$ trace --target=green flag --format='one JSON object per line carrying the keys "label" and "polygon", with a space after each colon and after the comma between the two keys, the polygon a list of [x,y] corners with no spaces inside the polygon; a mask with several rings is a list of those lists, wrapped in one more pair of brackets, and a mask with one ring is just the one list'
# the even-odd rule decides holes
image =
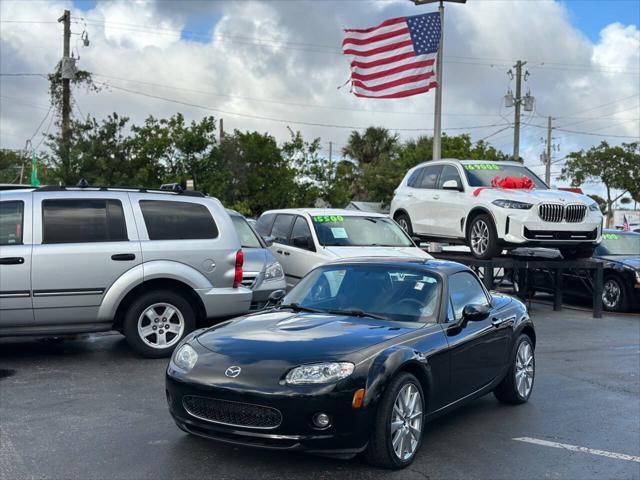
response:
{"label": "green flag", "polygon": [[38,178],[37,171],[37,158],[35,152],[33,152],[32,157],[32,163],[31,182],[31,186],[35,187],[39,187],[40,186],[40,182]]}

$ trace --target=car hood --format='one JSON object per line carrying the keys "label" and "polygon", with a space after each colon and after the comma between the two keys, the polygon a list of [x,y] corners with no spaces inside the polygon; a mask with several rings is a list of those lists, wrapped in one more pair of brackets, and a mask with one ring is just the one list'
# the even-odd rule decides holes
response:
{"label": "car hood", "polygon": [[497,199],[503,199],[520,201],[532,203],[550,202],[551,203],[582,203],[589,206],[594,201],[587,196],[567,191],[534,189],[530,190],[522,189],[510,189],[484,188],[478,194],[479,198],[490,201]]}
{"label": "car hood", "polygon": [[323,248],[338,258],[375,257],[394,257],[403,258],[412,257],[428,259],[434,258],[430,255],[417,247],[382,247],[354,246],[350,247],[346,246],[329,246]]}
{"label": "car hood", "polygon": [[269,261],[269,257],[274,257],[268,250],[261,248],[243,248],[242,250],[244,255],[243,270],[247,272],[263,272],[266,263],[272,263],[275,259]]}
{"label": "car hood", "polygon": [[640,257],[631,255],[628,256],[624,255],[608,255],[604,256],[599,256],[598,258],[615,263],[622,264],[631,268],[638,270],[640,270]]}
{"label": "car hood", "polygon": [[206,349],[226,357],[239,365],[264,361],[283,361],[298,364],[319,361],[343,359],[347,355],[412,331],[423,326],[418,323],[414,325],[405,323],[338,315],[295,312],[275,310],[246,316],[208,329],[197,337],[197,341]]}

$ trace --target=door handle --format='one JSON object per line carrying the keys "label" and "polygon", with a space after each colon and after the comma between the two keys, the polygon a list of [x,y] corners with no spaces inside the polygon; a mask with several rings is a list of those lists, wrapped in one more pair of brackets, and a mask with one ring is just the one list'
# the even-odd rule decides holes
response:
{"label": "door handle", "polygon": [[289,256],[290,254],[290,252],[286,252],[285,250],[284,254],[285,256]]}
{"label": "door handle", "polygon": [[407,193],[407,197],[414,197],[414,194],[412,193]]}
{"label": "door handle", "polygon": [[14,265],[24,264],[25,261],[23,257],[2,257],[4,258],[0,258],[0,264],[3,265],[9,265],[16,264]]}
{"label": "door handle", "polygon": [[434,195],[433,198],[434,200],[438,200],[439,199],[439,195]]}
{"label": "door handle", "polygon": [[111,256],[111,259],[115,261],[131,261],[136,259],[135,254],[129,253],[124,253],[122,254],[115,254]]}
{"label": "door handle", "polygon": [[283,253],[283,251],[281,250],[276,250],[276,254],[277,253],[282,255]]}
{"label": "door handle", "polygon": [[499,327],[504,321],[505,320],[501,319],[495,317],[491,319],[491,324],[495,327]]}

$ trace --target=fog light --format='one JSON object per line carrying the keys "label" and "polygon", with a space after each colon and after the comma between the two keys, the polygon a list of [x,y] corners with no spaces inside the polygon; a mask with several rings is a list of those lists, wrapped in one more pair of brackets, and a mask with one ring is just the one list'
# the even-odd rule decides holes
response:
{"label": "fog light", "polygon": [[325,428],[329,426],[331,422],[329,415],[328,415],[324,413],[318,413],[313,416],[313,423],[316,427],[321,428]]}

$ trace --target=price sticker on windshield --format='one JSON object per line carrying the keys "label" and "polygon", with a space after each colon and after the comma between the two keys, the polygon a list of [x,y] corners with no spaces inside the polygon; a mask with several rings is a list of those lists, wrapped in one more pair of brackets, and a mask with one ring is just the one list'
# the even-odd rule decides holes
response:
{"label": "price sticker on windshield", "polygon": [[344,221],[344,217],[340,215],[328,215],[324,216],[315,216],[313,217],[313,221],[317,223],[339,222],[343,222]]}
{"label": "price sticker on windshield", "polygon": [[602,238],[606,240],[615,240],[619,239],[619,235],[611,233],[604,233],[603,235],[602,233]]}
{"label": "price sticker on windshield", "polygon": [[484,163],[482,164],[466,164],[464,165],[465,169],[470,170],[499,170],[501,169],[499,165],[494,163]]}

